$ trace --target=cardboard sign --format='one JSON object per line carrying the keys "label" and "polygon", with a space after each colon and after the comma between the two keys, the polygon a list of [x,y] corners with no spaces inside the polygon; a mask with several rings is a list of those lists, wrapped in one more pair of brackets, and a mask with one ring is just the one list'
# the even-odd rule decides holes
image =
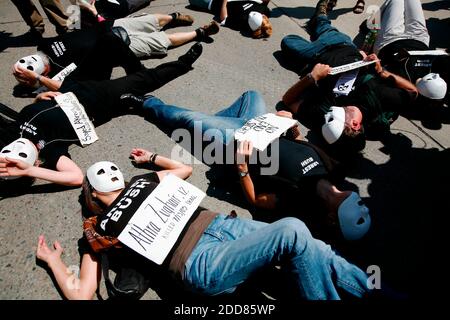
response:
{"label": "cardboard sign", "polygon": [[296,124],[296,120],[284,117],[281,117],[271,113],[269,113],[253,118],[246,122],[246,124],[235,132],[235,139],[239,141],[250,141],[257,150],[264,151],[270,143],[280,136],[290,128]]}
{"label": "cardboard sign", "polygon": [[[74,71],[77,67],[75,63],[72,63],[58,73],[53,77],[52,76],[52,80],[63,81],[68,75]],[[36,90],[32,93],[38,94],[40,93],[49,91],[48,87],[42,86]]]}
{"label": "cardboard sign", "polygon": [[359,61],[352,63],[332,68],[329,74],[331,75],[335,75],[341,73],[356,69],[372,64],[380,60],[374,60],[372,61]]}
{"label": "cardboard sign", "polygon": [[206,195],[203,191],[174,175],[167,175],[162,181],[143,202],[120,234],[118,238],[122,243],[152,261],[158,264],[162,264],[174,245],[192,215]]}
{"label": "cardboard sign", "polygon": [[71,92],[67,92],[69,93],[62,94],[55,97],[56,101],[66,115],[75,131],[82,146],[85,146],[93,143],[99,139],[95,131],[95,127],[94,126],[88,117],[83,106],[79,102],[76,96]]}
{"label": "cardboard sign", "polygon": [[411,56],[419,56],[428,55],[435,56],[446,55],[450,55],[444,50],[436,49],[438,50],[432,50],[412,51],[408,51],[408,54]]}
{"label": "cardboard sign", "polygon": [[347,72],[341,75],[336,84],[333,90],[334,93],[338,96],[344,95],[346,96],[349,94],[353,87],[355,81],[360,70],[356,69]]}

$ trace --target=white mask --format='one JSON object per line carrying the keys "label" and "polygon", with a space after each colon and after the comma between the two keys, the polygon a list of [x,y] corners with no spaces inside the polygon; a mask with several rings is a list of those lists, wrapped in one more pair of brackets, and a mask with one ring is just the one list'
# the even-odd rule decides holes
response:
{"label": "white mask", "polygon": [[24,57],[17,61],[15,65],[35,72],[40,75],[44,74],[45,68],[45,64],[43,59],[40,55],[34,54],[36,55],[32,55]]}
{"label": "white mask", "polygon": [[356,192],[352,192],[341,204],[338,209],[338,217],[341,230],[343,235],[346,240],[355,240],[359,239],[365,235],[368,231],[370,227],[371,223],[371,218],[369,214],[369,209],[364,205],[362,200]]}
{"label": "white mask", "polygon": [[248,18],[248,22],[249,26],[252,31],[256,31],[257,29],[261,27],[263,19],[263,18],[262,14],[258,12],[252,11],[251,13],[250,11]]}
{"label": "white mask", "polygon": [[447,85],[445,81],[441,78],[439,74],[434,73],[430,73],[421,78],[416,81],[416,86],[420,94],[430,99],[434,99],[439,100],[444,98],[446,94],[447,90]]}
{"label": "white mask", "polygon": [[[37,149],[33,143],[29,140],[24,138],[19,138],[3,148],[0,153],[0,157],[7,157],[12,159],[21,160],[30,165],[34,165],[38,157],[38,153]],[[8,177],[11,178],[18,178],[16,177]]]}
{"label": "white mask", "polygon": [[110,192],[125,188],[125,184],[123,176],[121,172],[117,166],[113,163],[108,161],[101,161],[94,164],[88,168],[87,173],[87,179],[94,189],[100,192]]}
{"label": "white mask", "polygon": [[325,114],[324,117],[325,122],[322,127],[322,134],[325,140],[330,144],[336,142],[341,136],[345,126],[345,110],[341,107],[336,107],[334,106],[330,108],[330,111]]}

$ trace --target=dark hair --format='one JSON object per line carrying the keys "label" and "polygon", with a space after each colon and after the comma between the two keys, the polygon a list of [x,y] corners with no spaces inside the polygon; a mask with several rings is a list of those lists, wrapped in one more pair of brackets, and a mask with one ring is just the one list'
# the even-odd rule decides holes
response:
{"label": "dark hair", "polygon": [[82,190],[84,201],[86,208],[89,212],[89,215],[100,215],[104,213],[105,207],[101,202],[95,199],[92,195],[93,188],[90,184],[87,178],[88,177],[85,177],[82,184]]}

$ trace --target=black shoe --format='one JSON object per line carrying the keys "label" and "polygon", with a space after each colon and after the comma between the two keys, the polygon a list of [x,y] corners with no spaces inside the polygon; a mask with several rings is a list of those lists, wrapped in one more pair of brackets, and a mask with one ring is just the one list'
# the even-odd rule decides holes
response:
{"label": "black shoe", "polygon": [[200,56],[202,54],[203,48],[202,44],[199,42],[197,42],[183,55],[178,58],[178,60],[186,64],[187,65],[191,66]]}
{"label": "black shoe", "polygon": [[180,12],[176,12],[171,14],[170,14],[173,18],[169,23],[170,27],[189,26],[193,24],[194,20],[195,19],[191,16],[186,14],[181,14]]}
{"label": "black shoe", "polygon": [[141,111],[143,107],[143,103],[145,102],[146,98],[142,96],[135,95],[131,93],[125,93],[120,96],[120,100],[123,105],[127,107],[130,111],[140,112]]}

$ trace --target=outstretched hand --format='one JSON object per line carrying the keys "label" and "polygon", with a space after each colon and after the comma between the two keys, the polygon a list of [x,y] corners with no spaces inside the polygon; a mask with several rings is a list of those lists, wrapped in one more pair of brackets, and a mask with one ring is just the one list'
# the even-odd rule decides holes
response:
{"label": "outstretched hand", "polygon": [[41,260],[47,263],[48,264],[52,261],[56,259],[59,259],[62,253],[63,253],[63,249],[58,241],[53,242],[53,246],[54,250],[48,247],[46,243],[45,237],[42,235],[40,235],[38,240],[38,244],[36,253],[36,257]]}
{"label": "outstretched hand", "polygon": [[150,157],[151,157],[153,153],[147,150],[139,148],[133,148],[131,152],[130,157],[138,164],[147,163],[150,161]]}
{"label": "outstretched hand", "polygon": [[31,165],[21,160],[9,158],[10,157],[0,157],[0,177],[14,177],[27,176],[28,174],[28,170],[31,166]]}

